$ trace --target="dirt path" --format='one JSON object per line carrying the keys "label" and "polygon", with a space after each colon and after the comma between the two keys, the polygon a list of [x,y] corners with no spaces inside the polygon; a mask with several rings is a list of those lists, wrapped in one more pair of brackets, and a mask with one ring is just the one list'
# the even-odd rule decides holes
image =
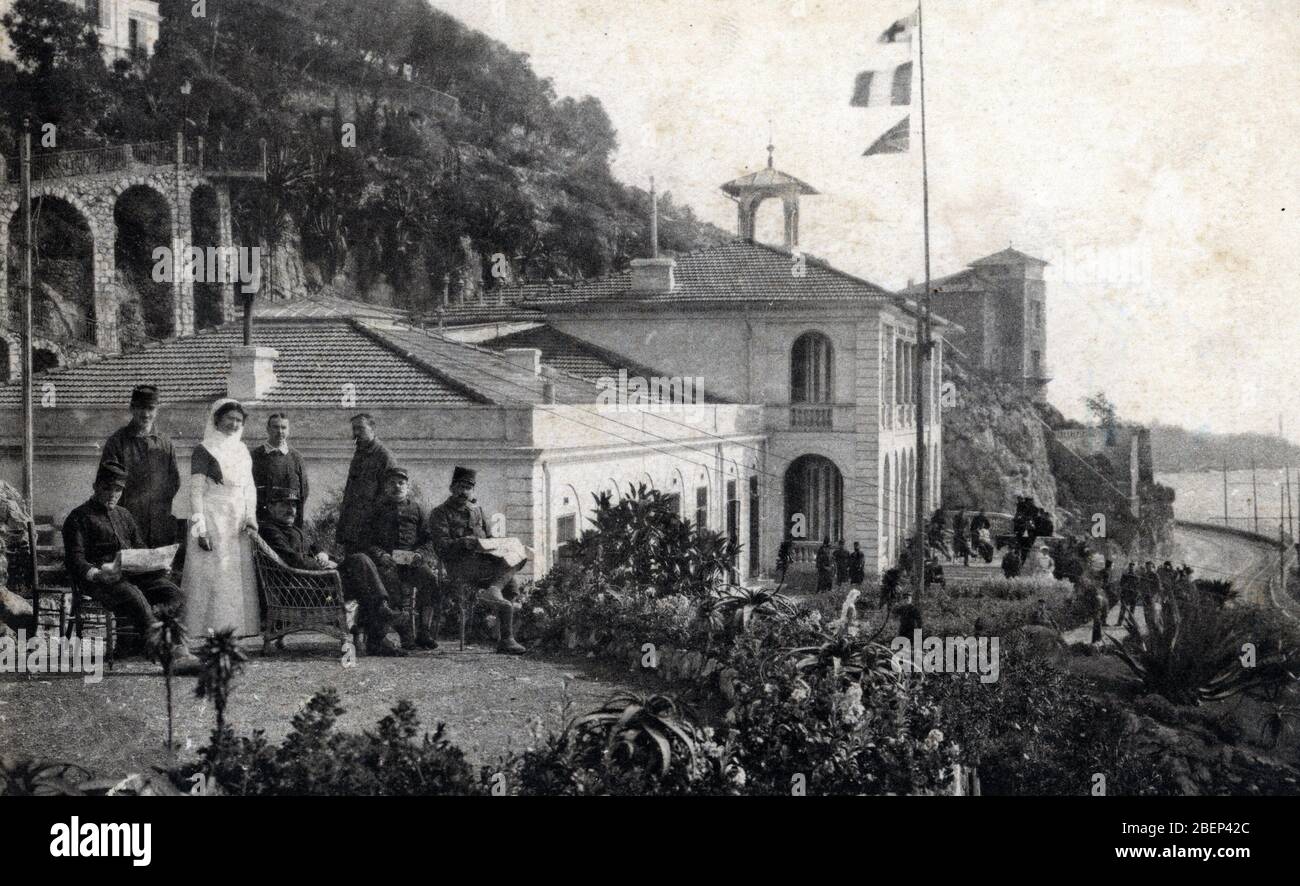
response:
{"label": "dirt path", "polygon": [[[483,647],[420,653],[404,659],[360,658],[355,668],[342,669],[332,646],[308,637],[293,645],[276,659],[253,654],[233,693],[227,718],[241,735],[262,728],[272,742],[278,742],[290,729],[290,719],[316,690],[329,685],[337,689],[346,712],[340,719],[341,729],[371,728],[401,698],[413,702],[425,727],[446,721],[451,739],[476,763],[489,763],[510,748],[527,745],[530,722],[540,716],[547,727],[557,728],[567,697],[571,715],[591,711],[614,692],[635,682],[633,676],[580,658],[566,660],[532,654],[519,657],[497,655]],[[150,766],[167,764],[164,685],[159,668],[136,658],[121,663],[98,684],[86,685],[80,677],[0,676],[0,746],[7,752],[75,762],[103,775],[147,771]],[[212,707],[194,698],[195,678],[177,678],[174,688],[176,737],[182,758],[192,758],[214,728]]]}

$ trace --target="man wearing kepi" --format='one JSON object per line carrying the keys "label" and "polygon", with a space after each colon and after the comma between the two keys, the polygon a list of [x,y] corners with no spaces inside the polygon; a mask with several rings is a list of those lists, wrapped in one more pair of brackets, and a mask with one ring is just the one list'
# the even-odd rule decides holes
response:
{"label": "man wearing kepi", "polygon": [[518,569],[506,566],[504,562],[483,552],[478,540],[493,538],[482,511],[471,497],[476,481],[476,471],[457,466],[454,470],[448,499],[430,513],[430,530],[436,552],[442,559],[451,583],[486,589],[486,602],[495,610],[502,628],[497,650],[509,654],[521,654],[527,650],[515,640],[513,624],[515,606],[502,594],[505,589],[517,590],[513,574]]}
{"label": "man wearing kepi", "polygon": [[[385,494],[375,505],[369,522],[365,551],[352,556],[356,558],[368,558],[374,565],[383,583],[383,595],[393,606],[394,596],[408,587],[415,587],[420,623],[418,634],[412,639],[409,622],[403,621],[397,625],[403,648],[410,650],[413,646],[429,649],[437,648],[436,638],[442,601],[440,580],[434,568],[435,558],[428,522],[421,508],[409,499],[409,474],[405,468],[393,467],[385,473]],[[368,573],[364,565],[353,573],[359,583]]]}
{"label": "man wearing kepi", "polygon": [[[159,621],[154,609],[177,612],[182,604],[182,590],[169,580],[166,570],[125,576],[116,561],[120,551],[148,547],[131,513],[117,504],[127,483],[128,471],[116,462],[104,462],[98,469],[91,498],[71,512],[62,527],[65,551],[65,569],[72,580],[79,583],[90,598],[99,602],[119,616],[131,620],[142,639]],[[188,670],[197,660],[179,643],[172,660]]]}
{"label": "man wearing kepi", "polygon": [[163,547],[177,542],[177,522],[172,513],[172,502],[180,486],[180,477],[170,438],[154,429],[159,407],[158,389],[151,385],[141,385],[134,388],[130,402],[132,422],[110,435],[104,446],[100,463],[114,462],[126,470],[126,479],[120,506],[130,512],[147,547]]}
{"label": "man wearing kepi", "polygon": [[269,502],[268,494],[271,489],[291,490],[296,497],[296,512],[295,525],[302,529],[309,489],[306,468],[300,453],[288,445],[290,423],[286,413],[276,412],[267,419],[267,440],[251,451],[254,483],[257,491],[259,511],[264,513]]}
{"label": "man wearing kepi", "polygon": [[373,504],[382,496],[385,473],[396,464],[387,448],[377,439],[373,418],[369,413],[363,413],[351,418],[352,434],[357,445],[351,461],[342,499],[336,533],[336,541],[347,554],[362,552],[365,548],[368,534],[367,525]]}

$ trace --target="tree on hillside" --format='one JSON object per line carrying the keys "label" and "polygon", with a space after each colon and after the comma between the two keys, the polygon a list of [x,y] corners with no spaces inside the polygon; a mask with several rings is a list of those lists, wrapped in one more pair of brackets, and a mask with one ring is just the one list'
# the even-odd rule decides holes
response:
{"label": "tree on hillside", "polygon": [[1095,395],[1084,398],[1084,406],[1097,422],[1099,426],[1108,430],[1112,430],[1118,426],[1117,413],[1117,408],[1109,399],[1104,391],[1098,391]]}

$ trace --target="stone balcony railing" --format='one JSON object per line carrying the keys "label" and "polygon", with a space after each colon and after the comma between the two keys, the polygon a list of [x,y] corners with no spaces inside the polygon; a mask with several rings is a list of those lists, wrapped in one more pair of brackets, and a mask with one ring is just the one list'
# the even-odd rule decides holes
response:
{"label": "stone balcony railing", "polygon": [[834,426],[834,407],[830,404],[802,404],[790,406],[790,430],[832,430]]}

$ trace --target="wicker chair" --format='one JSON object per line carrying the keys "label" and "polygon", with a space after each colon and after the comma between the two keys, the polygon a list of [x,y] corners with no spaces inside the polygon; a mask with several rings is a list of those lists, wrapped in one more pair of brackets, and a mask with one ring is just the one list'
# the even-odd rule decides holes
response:
{"label": "wicker chair", "polygon": [[341,641],[345,655],[350,649],[355,656],[355,605],[345,602],[341,578],[337,570],[306,570],[289,567],[259,536],[253,535],[254,561],[259,588],[265,607],[263,634],[265,652],[269,653],[274,642],[291,633],[310,632],[325,634]]}

